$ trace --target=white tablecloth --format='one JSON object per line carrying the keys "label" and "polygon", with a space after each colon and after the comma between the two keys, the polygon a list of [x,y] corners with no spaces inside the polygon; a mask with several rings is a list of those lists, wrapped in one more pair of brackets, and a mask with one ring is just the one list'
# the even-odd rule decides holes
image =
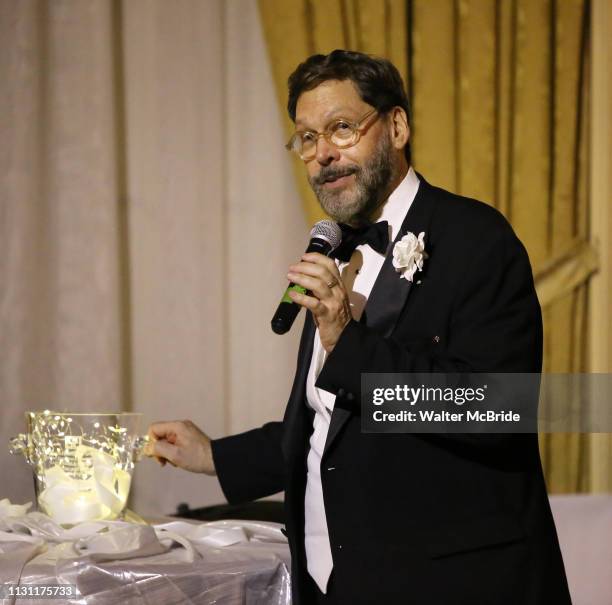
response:
{"label": "white tablecloth", "polygon": [[[227,520],[208,523],[196,523],[173,519],[151,525],[128,522],[84,523],[65,530],[40,513],[28,513],[5,500],[0,502],[0,584],[11,583],[20,585],[75,584],[80,596],[49,601],[55,605],[70,605],[74,604],[99,605],[189,604],[200,605],[290,605],[289,549],[279,524],[271,523]],[[18,605],[29,603],[40,605],[40,600],[18,598]],[[10,599],[3,599],[2,604],[12,603]]]}

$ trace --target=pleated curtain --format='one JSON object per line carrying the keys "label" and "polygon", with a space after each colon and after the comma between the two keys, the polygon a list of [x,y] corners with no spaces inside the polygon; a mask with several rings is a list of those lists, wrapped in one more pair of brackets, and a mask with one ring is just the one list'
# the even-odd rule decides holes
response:
{"label": "pleated curtain", "polygon": [[[25,430],[23,412],[48,408],[87,412],[124,410],[144,413],[144,422],[189,417],[216,438],[281,418],[294,373],[299,330],[278,338],[268,324],[286,285],[286,267],[304,251],[307,229],[286,153],[256,0],[0,0],[0,479],[0,497],[20,503],[34,500],[32,474],[22,457],[9,455],[7,439]],[[130,506],[141,515],[171,514],[182,501],[194,507],[224,502],[217,479],[193,475],[145,460],[136,466]]]}

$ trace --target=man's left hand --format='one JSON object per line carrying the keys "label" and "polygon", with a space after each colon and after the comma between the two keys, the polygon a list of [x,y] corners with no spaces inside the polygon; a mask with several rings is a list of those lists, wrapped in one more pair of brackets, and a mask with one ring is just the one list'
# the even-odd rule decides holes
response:
{"label": "man's left hand", "polygon": [[307,253],[302,256],[302,261],[289,267],[289,272],[287,276],[292,282],[305,288],[310,295],[290,291],[289,295],[293,301],[311,311],[318,329],[321,342],[327,353],[332,351],[343,330],[352,318],[349,298],[335,262],[331,259],[319,253]]}

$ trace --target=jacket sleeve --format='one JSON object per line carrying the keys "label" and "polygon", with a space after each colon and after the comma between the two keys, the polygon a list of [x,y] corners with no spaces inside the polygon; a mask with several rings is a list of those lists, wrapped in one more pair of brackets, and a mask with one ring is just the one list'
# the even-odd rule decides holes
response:
{"label": "jacket sleeve", "polygon": [[212,451],[215,467],[220,484],[227,501],[232,504],[253,500],[285,490],[285,467],[280,442],[282,431],[282,422],[270,422],[259,428],[242,433],[218,439],[212,441]]}
{"label": "jacket sleeve", "polygon": [[[484,235],[456,288],[447,294],[453,297],[446,343],[439,351],[413,352],[393,335],[386,338],[367,326],[353,320],[345,328],[319,375],[317,386],[337,395],[347,393],[354,406],[361,405],[361,373],[456,372],[523,373],[537,373],[541,371],[542,332],[541,313],[535,290],[527,253],[509,225],[505,221],[496,224],[496,229]],[[476,435],[474,441],[480,444],[488,443],[485,435]],[[491,436],[490,442],[499,443],[499,437]]]}

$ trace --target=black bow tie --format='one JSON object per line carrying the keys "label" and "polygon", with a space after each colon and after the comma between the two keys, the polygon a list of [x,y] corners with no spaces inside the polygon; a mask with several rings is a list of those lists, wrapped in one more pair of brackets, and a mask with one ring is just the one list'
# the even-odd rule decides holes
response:
{"label": "black bow tie", "polygon": [[344,262],[348,262],[357,246],[364,244],[368,244],[372,249],[381,254],[385,255],[389,242],[388,221],[381,221],[376,223],[371,223],[359,228],[355,228],[343,223],[339,223],[342,233],[342,240],[337,249],[332,252],[331,256]]}

